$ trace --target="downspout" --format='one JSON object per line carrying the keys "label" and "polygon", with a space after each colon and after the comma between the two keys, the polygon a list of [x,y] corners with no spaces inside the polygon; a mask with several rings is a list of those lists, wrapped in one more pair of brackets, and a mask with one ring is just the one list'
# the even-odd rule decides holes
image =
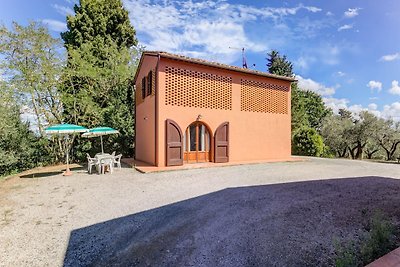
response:
{"label": "downspout", "polygon": [[159,102],[158,104],[159,88],[159,69],[160,55],[158,52],[158,56],[156,68],[156,75],[155,102],[155,165],[158,166],[159,166],[158,150],[159,141],[158,143],[158,138],[159,134],[158,129],[159,109],[158,110]]}

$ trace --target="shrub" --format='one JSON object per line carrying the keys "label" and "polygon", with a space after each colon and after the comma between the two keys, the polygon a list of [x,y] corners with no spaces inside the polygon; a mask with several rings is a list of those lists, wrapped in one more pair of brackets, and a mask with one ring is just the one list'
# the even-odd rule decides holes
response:
{"label": "shrub", "polygon": [[370,223],[370,229],[367,234],[365,239],[361,246],[361,257],[365,265],[373,261],[386,254],[392,250],[396,248],[396,237],[395,228],[393,224],[379,212],[377,212],[372,216]]}
{"label": "shrub", "polygon": [[[364,266],[383,256],[388,253],[399,245],[394,224],[380,212],[375,212],[367,224],[366,231],[361,240],[353,240],[349,243],[345,243],[341,245],[335,242],[336,255],[335,262],[335,266],[339,267],[356,266]],[[364,216],[367,213],[363,212]]]}
{"label": "shrub", "polygon": [[314,128],[304,127],[299,129],[293,134],[292,143],[292,150],[295,155],[314,156],[318,157],[322,155],[324,151],[324,145],[322,137],[321,137]]}
{"label": "shrub", "polygon": [[359,266],[360,264],[359,258],[357,254],[357,250],[354,243],[350,243],[350,244],[341,245],[337,244],[335,244],[336,252],[337,258],[336,256],[335,262],[335,266],[338,267],[342,267]]}

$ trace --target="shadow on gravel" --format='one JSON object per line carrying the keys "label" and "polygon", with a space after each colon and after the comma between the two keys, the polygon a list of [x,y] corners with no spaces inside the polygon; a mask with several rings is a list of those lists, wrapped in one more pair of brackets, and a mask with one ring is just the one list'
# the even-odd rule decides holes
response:
{"label": "shadow on gravel", "polygon": [[344,240],[356,238],[371,214],[375,210],[381,210],[398,223],[400,216],[400,180],[377,177],[358,177],[316,181],[312,181],[248,187],[230,188],[150,210],[115,219],[72,231],[64,261],[64,266],[245,266],[333,266],[334,248],[333,240]]}
{"label": "shadow on gravel", "polygon": [[[43,171],[37,170],[39,171],[31,171],[31,172],[27,174],[21,175],[19,177],[24,179],[27,178],[41,178],[53,176],[62,174],[65,171],[63,170],[47,171]],[[71,171],[76,172],[86,170],[86,168],[82,167],[70,167]]]}

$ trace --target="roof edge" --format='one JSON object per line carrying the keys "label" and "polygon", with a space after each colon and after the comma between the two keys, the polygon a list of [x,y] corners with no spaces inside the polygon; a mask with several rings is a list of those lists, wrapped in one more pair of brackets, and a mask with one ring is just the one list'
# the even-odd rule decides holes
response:
{"label": "roof edge", "polygon": [[[260,76],[271,78],[293,82],[297,81],[295,78],[277,75],[250,69],[242,68],[225,64],[194,58],[183,56],[161,51],[143,51],[138,68],[139,71],[142,60],[145,55],[154,56],[159,56],[163,58],[167,58],[170,59],[183,61],[195,64],[203,65],[212,67],[225,69],[237,72],[245,73]],[[136,76],[138,72],[137,71],[135,76],[134,81],[136,81]]]}

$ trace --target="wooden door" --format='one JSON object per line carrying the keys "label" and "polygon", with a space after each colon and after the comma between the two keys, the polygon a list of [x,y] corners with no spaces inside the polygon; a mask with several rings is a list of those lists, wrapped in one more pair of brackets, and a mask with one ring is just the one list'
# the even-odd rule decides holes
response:
{"label": "wooden door", "polygon": [[166,165],[169,166],[174,166],[183,165],[183,137],[182,132],[180,128],[177,123],[172,120],[167,119],[166,122]]}
{"label": "wooden door", "polygon": [[217,163],[221,163],[230,161],[229,160],[229,122],[223,122],[217,129],[215,133],[214,140],[214,161]]}
{"label": "wooden door", "polygon": [[210,161],[210,156],[211,140],[210,133],[207,127],[203,123],[199,122],[194,122],[188,126],[185,132],[184,138],[185,142],[184,149],[184,161],[188,163],[195,163],[206,162]]}

